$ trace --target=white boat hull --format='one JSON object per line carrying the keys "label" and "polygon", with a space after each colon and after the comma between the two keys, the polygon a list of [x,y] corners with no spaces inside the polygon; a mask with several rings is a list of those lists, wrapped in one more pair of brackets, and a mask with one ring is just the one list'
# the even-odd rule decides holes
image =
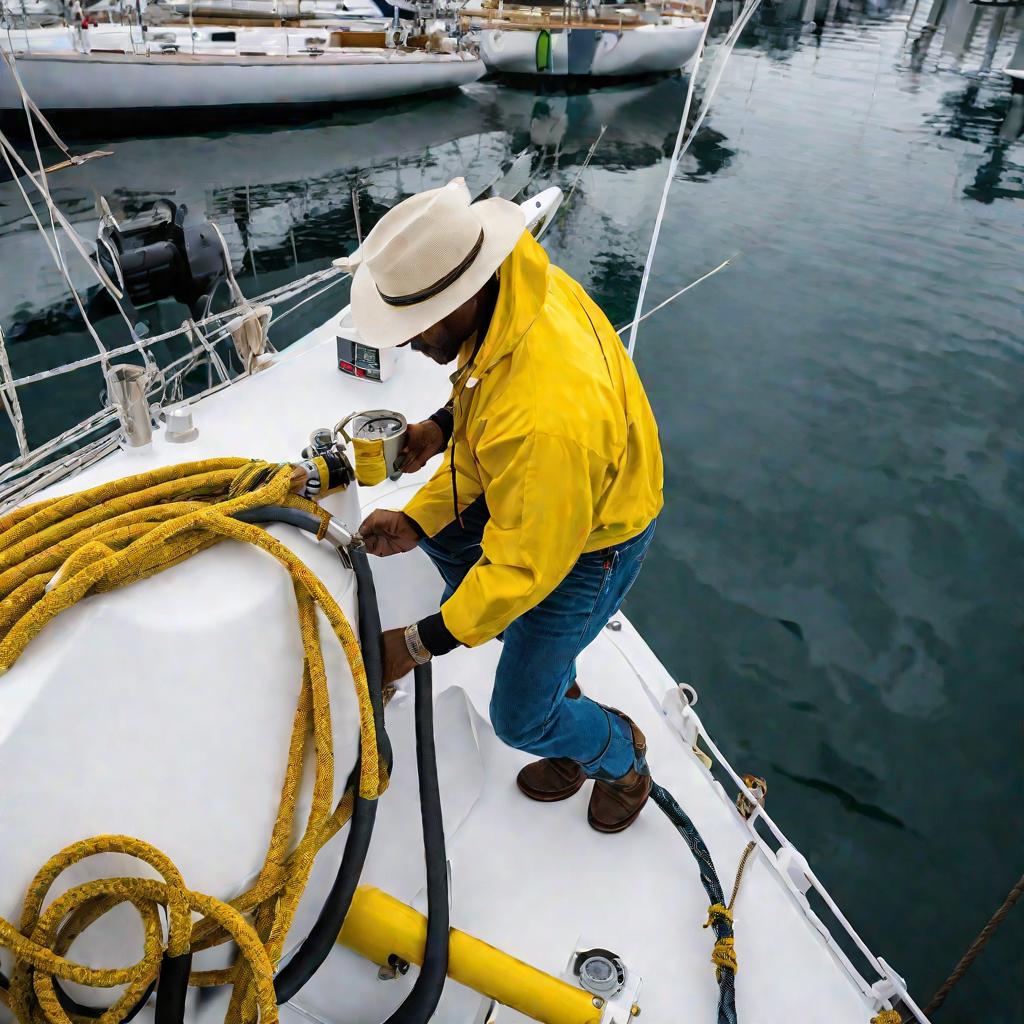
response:
{"label": "white boat hull", "polygon": [[[17,65],[25,89],[39,107],[45,110],[128,110],[304,104],[347,104],[457,87],[479,79],[485,71],[482,61],[467,54],[428,54],[417,51],[355,49],[321,55],[218,57],[182,54],[138,56],[131,54],[25,54],[17,56]],[[12,75],[0,75],[0,110],[20,110],[23,104]]]}
{"label": "white boat hull", "polygon": [[650,25],[619,31],[604,29],[550,30],[550,69],[538,68],[538,42],[541,32],[521,29],[485,29],[480,32],[480,52],[488,70],[501,73],[553,76],[587,75],[597,77],[621,77],[668,72],[682,68],[693,59],[699,46],[703,25],[697,21],[680,20],[678,24]]}

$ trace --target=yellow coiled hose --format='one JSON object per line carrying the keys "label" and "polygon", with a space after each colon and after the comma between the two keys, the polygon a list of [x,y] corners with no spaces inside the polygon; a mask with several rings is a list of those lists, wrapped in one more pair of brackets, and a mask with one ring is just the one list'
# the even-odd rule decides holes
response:
{"label": "yellow coiled hose", "polygon": [[[171,466],[17,509],[0,521],[0,673],[5,672],[49,621],[81,599],[150,577],[225,539],[249,543],[271,554],[290,572],[304,651],[299,692],[278,810],[263,866],[251,888],[228,902],[190,890],[172,861],[144,841],[129,836],[103,835],[77,842],[49,858],[29,885],[18,926],[0,917],[0,946],[12,951],[15,961],[8,991],[0,994],[22,1024],[77,1024],[58,1001],[54,978],[95,987],[128,986],[99,1019],[100,1024],[116,1024],[129,1013],[156,978],[164,955],[177,956],[234,940],[240,952],[236,964],[221,970],[191,972],[192,986],[234,985],[227,1020],[236,1024],[278,1021],[273,974],[318,850],[349,820],[354,802],[351,787],[333,808],[334,762],[329,698],[316,609],[323,611],[351,667],[359,706],[361,755],[358,795],[374,800],[387,786],[387,767],[378,757],[371,701],[359,643],[342,610],[324,585],[288,547],[257,526],[237,521],[235,513],[265,505],[283,505],[314,513],[325,526],[329,517],[318,505],[292,493],[293,467],[229,457]],[[143,957],[134,965],[97,970],[66,958],[70,945],[84,929],[122,902],[131,904],[140,916],[145,934]],[[123,877],[100,879],[71,888],[43,909],[49,889],[64,869],[96,853],[131,854],[155,869],[162,878]],[[302,835],[293,843],[293,816],[309,744],[316,760],[312,802]],[[159,908],[168,914],[165,939]]]}

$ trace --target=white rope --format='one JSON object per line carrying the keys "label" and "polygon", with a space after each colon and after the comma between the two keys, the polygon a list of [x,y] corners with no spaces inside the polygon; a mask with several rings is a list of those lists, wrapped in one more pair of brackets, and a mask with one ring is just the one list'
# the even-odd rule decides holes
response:
{"label": "white rope", "polygon": [[760,4],[760,0],[749,0],[723,41],[719,59],[709,81],[703,106],[690,132],[685,132],[698,72],[704,53],[707,37],[717,0],[712,0],[705,19],[705,23],[689,83],[672,156],[668,168],[650,245],[644,268],[633,321],[631,325],[627,348],[630,356],[634,355],[638,325],[642,321],[643,304],[647,290],[656,249],[672,183],[680,162],[703,123],[720,80],[726,63],[739,36]]}
{"label": "white rope", "polygon": [[[27,92],[22,85],[18,71],[11,60],[9,66],[21,93],[22,101],[31,140],[39,172],[39,181],[41,185],[41,192],[45,200],[52,234],[53,246],[61,273],[74,298],[88,330],[100,353],[105,357],[106,347],[88,318],[83,304],[70,276],[61,246],[53,211],[55,204],[50,196],[47,177],[36,135]],[[104,360],[104,371],[107,364]]]}
{"label": "white rope", "polygon": [[308,296],[271,320],[269,326],[274,326],[286,317],[305,304],[316,299],[344,280],[350,275],[347,274],[343,277],[339,277],[329,281],[324,287],[313,293]]}
{"label": "white rope", "polygon": [[[188,335],[192,326],[199,329],[231,319],[247,311],[253,305],[286,301],[325,280],[331,282],[326,287],[299,303],[293,309],[322,294],[335,285],[351,276],[337,268],[332,267],[321,271],[316,271],[295,282],[280,286],[241,305],[208,316],[196,321],[186,321],[181,326],[158,335],[148,336],[118,348],[106,350],[106,356],[110,358],[150,348],[155,345],[174,338]],[[101,356],[93,355],[15,379],[12,384],[19,387],[57,377],[101,362]],[[227,328],[222,326],[207,339],[214,344],[228,337]],[[271,324],[277,323],[293,310],[289,309],[274,319]]]}
{"label": "white rope", "polygon": [[[55,480],[62,480],[79,472],[119,446],[117,434],[102,437],[73,453],[59,462],[41,467],[27,478],[22,478],[5,488],[0,488],[0,511],[5,511],[14,505],[19,504]],[[227,388],[231,382],[221,382],[191,397],[194,402]],[[9,470],[13,463],[0,468],[0,480],[13,475]],[[102,414],[104,419],[114,419],[115,415],[111,409]]]}
{"label": "white rope", "polygon": [[[40,192],[51,211],[63,228],[82,257],[91,267],[98,280],[117,300],[122,297],[121,292],[103,271],[91,259],[89,254],[74,228],[53,201],[46,186],[40,182],[24,162],[4,134],[0,132],[0,141],[20,168],[24,176],[28,177],[35,188]],[[15,59],[4,51],[0,52],[12,73],[24,105],[28,105],[31,101],[17,71]],[[30,129],[33,121],[29,117]],[[38,145],[36,151],[38,157]]]}
{"label": "white rope", "polygon": [[16,458],[0,467],[0,482],[16,474],[22,473],[70,443],[79,441],[96,429],[115,418],[116,412],[109,407],[96,413],[29,452],[24,456]]}
{"label": "white rope", "polygon": [[[9,171],[17,186],[54,261],[67,281],[68,277],[62,258],[54,246],[25,190],[10,158],[13,153],[13,149],[4,135],[0,132],[0,152]],[[85,314],[85,310],[77,291],[72,287],[71,292],[85,323],[88,331],[99,351],[99,360],[105,359],[105,349],[95,330]],[[18,386],[19,382],[15,380],[14,385]]]}
{"label": "white rope", "polygon": [[115,433],[96,440],[60,462],[40,468],[28,478],[20,480],[12,486],[0,489],[0,512],[5,512],[56,481],[63,480],[81,471],[111,452],[117,449],[120,441]]}
{"label": "white rope", "polygon": [[197,328],[194,321],[188,319],[188,335],[192,338],[198,338],[200,344],[206,351],[212,364],[223,382],[229,382],[230,374],[216,350],[214,345],[203,331]]}
{"label": "white rope", "polygon": [[[105,368],[112,356],[140,353],[151,374],[149,391],[159,391],[165,397],[170,389],[179,388],[185,375],[196,365],[199,353],[204,352],[221,381],[196,397],[218,390],[232,382],[231,374],[215,346],[230,335],[230,325],[223,322],[252,310],[257,303],[282,302],[320,285],[325,285],[279,316],[277,321],[351,276],[334,266],[268,291],[262,296],[247,301],[234,276],[228,246],[218,226],[214,226],[225,255],[227,280],[234,305],[231,309],[193,321],[158,336],[140,339],[120,302],[124,294],[87,250],[83,241],[52,198],[33,122],[33,113],[48,134],[73,164],[79,162],[59,137],[25,90],[12,53],[0,52],[20,94],[38,167],[38,175],[30,169],[4,133],[0,131],[0,153],[54,262],[67,285],[97,350],[97,354],[45,371],[14,379],[3,336],[0,331],[0,401],[16,433],[20,456],[0,467],[0,481],[29,472],[49,480],[75,466],[75,455],[58,466],[30,470],[64,446],[76,443],[113,420],[113,412],[106,408],[33,450],[29,449],[17,387],[46,380],[101,362]],[[58,223],[99,282],[112,295],[133,339],[130,344],[108,350],[88,317],[80,295],[71,279],[57,230]],[[154,344],[180,336],[190,337],[190,351],[161,369],[148,351]],[[51,230],[47,232],[21,178],[27,178],[45,203]],[[110,440],[99,439],[96,451],[105,451]],[[217,325],[209,335],[204,329],[209,325]]]}
{"label": "white rope", "polygon": [[644,267],[638,298],[627,346],[628,353],[632,358],[635,348],[637,330],[647,289],[654,256],[667,203],[668,196],[678,160],[681,154],[687,119],[692,102],[695,86],[717,0],[712,0],[707,11],[695,59],[690,75],[682,113],[672,155],[667,172],[653,233]]}
{"label": "white rope", "polygon": [[[18,187],[40,230],[50,243],[34,211],[34,205],[29,199],[20,178],[26,176],[43,197],[45,202],[80,254],[90,267],[99,282],[119,301],[123,294],[90,256],[74,228],[56,205],[24,162],[5,134],[0,131],[0,147],[5,155],[5,160]],[[17,174],[14,169],[15,163],[21,171],[21,175]],[[51,252],[58,266],[60,265],[51,246]]]}
{"label": "white rope", "polygon": [[644,321],[681,296],[716,274],[729,265],[736,256],[728,258],[711,270],[673,294],[637,319],[617,329],[617,333],[620,337],[624,331]]}
{"label": "white rope", "polygon": [[[14,53],[3,52],[3,58],[14,76],[23,100],[29,107],[42,126],[58,148],[62,151],[71,163],[76,164],[82,162],[81,158],[72,153],[70,149],[49,122],[24,88],[16,69]],[[8,38],[10,38],[8,29]]]}
{"label": "white rope", "polygon": [[10,367],[2,325],[0,325],[0,395],[3,405],[14,428],[20,453],[24,456],[28,454],[29,450],[24,423],[24,419],[17,393],[17,389],[12,384],[13,375]]}
{"label": "white rope", "polygon": [[[87,329],[100,353],[107,351],[105,345],[89,319],[77,290],[70,277],[61,247],[55,220],[55,215],[74,246],[90,268],[101,272],[98,261],[92,260],[78,234],[60,212],[49,190],[47,172],[39,147],[31,110],[38,111],[22,82],[13,57],[7,59],[8,65],[20,94],[39,171],[39,179],[29,173],[30,179],[42,195],[47,207],[53,239],[52,255],[55,249],[59,268],[81,314]],[[108,289],[114,297],[116,307],[133,339],[138,342],[135,328],[120,303],[121,293],[103,273],[99,281],[104,285],[104,279],[111,285]],[[146,368],[154,377],[159,376],[160,369],[144,348],[139,348]],[[69,158],[75,160],[53,132],[40,113],[40,118]]]}

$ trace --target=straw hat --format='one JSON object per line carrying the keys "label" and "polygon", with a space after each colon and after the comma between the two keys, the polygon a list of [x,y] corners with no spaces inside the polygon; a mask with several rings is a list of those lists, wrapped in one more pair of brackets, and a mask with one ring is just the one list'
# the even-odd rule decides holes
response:
{"label": "straw hat", "polygon": [[354,322],[363,342],[375,348],[388,348],[407,342],[451,313],[481,289],[513,249],[525,229],[525,216],[517,204],[497,197],[473,203],[464,180],[460,178],[443,187],[426,191],[399,203],[378,222],[357,251],[339,262],[354,272],[351,301]]}

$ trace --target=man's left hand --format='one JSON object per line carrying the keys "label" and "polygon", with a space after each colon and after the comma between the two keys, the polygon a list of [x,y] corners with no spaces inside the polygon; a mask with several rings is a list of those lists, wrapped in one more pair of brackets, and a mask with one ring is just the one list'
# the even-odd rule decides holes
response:
{"label": "man's left hand", "polygon": [[392,683],[403,677],[415,668],[415,663],[408,649],[405,638],[405,628],[385,630],[382,634],[383,678],[383,684]]}

